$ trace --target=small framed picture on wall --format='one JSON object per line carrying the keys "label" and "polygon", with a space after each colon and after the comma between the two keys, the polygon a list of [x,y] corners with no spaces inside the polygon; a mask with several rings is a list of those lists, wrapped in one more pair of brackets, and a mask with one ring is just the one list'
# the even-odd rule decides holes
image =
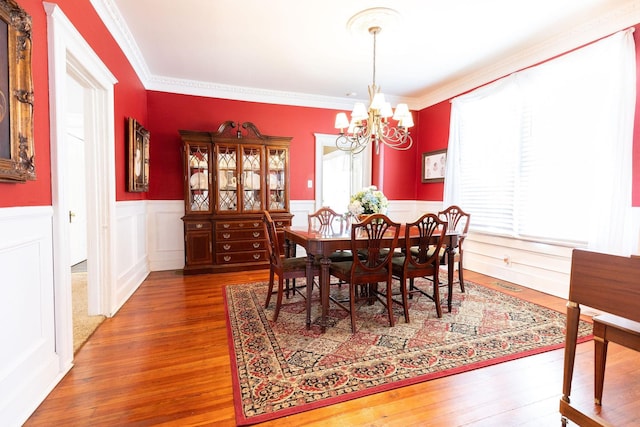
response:
{"label": "small framed picture on wall", "polygon": [[150,133],[133,118],[129,117],[128,122],[128,192],[147,192],[149,188],[149,151]]}
{"label": "small framed picture on wall", "polygon": [[445,149],[424,153],[422,154],[422,183],[444,182],[447,150]]}

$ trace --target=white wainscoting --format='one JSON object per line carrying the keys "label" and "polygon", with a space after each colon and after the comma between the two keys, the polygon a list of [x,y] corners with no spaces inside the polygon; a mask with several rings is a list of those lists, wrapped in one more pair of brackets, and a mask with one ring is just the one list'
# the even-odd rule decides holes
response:
{"label": "white wainscoting", "polygon": [[[465,268],[477,272],[533,289],[562,298],[568,298],[571,266],[572,247],[524,240],[470,232],[465,241]],[[636,242],[640,241],[640,208],[632,208],[633,224],[632,229],[628,231],[635,236]],[[640,253],[640,249],[635,252]]]}
{"label": "white wainscoting", "polygon": [[126,201],[116,203],[116,260],[115,264],[116,272],[115,289],[111,291],[115,298],[115,313],[129,298],[144,280],[150,272],[148,255],[147,238],[149,229],[147,223],[147,201]]}
{"label": "white wainscoting", "polygon": [[[57,347],[71,341],[71,313],[55,314],[55,298],[70,298],[70,284],[61,284],[56,288],[54,280],[53,229],[53,207],[39,207],[0,208],[0,269],[2,276],[0,283],[0,342],[3,349],[0,353],[0,419],[3,425],[21,425],[45,398],[71,367],[71,358],[61,357],[65,350]],[[105,291],[110,293],[113,313],[127,301],[149,273],[147,238],[148,234],[146,201],[116,203],[116,277]],[[57,330],[62,336],[56,337]]]}
{"label": "white wainscoting", "polygon": [[[465,268],[474,271],[564,298],[568,297],[571,252],[571,248],[561,246],[481,234],[471,232],[465,242]],[[184,213],[183,201],[149,201],[148,206],[148,239],[150,267],[151,271],[178,269],[183,268],[184,256],[183,234],[181,217]],[[389,205],[388,216],[395,221],[400,222],[414,221],[424,212],[437,212],[443,209],[442,201],[408,201],[392,200]],[[307,214],[316,210],[314,200],[291,200],[291,213],[294,214],[292,225],[303,226],[307,224]],[[640,208],[634,208],[634,234],[638,234],[640,219]]]}
{"label": "white wainscoting", "polygon": [[387,216],[394,221],[404,223],[416,221],[422,214],[429,212],[436,213],[442,209],[442,203],[438,202],[412,201],[390,200],[387,212]]}
{"label": "white wainscoting", "polygon": [[0,267],[3,276],[0,282],[0,361],[0,421],[7,426],[21,425],[46,396],[64,374],[60,372],[59,358],[55,350],[54,297],[52,239],[52,218],[53,212],[51,207],[18,207],[0,209]]}
{"label": "white wainscoting", "polygon": [[568,297],[572,247],[562,246],[470,232],[464,243],[464,265],[467,269],[563,298]]}
{"label": "white wainscoting", "polygon": [[294,215],[292,219],[292,226],[308,226],[308,214],[315,212],[315,202],[312,200],[298,200],[296,201],[291,201],[290,203],[291,207],[290,212]]}
{"label": "white wainscoting", "polygon": [[184,201],[180,200],[167,200],[163,201],[148,201],[147,218],[147,224],[148,230],[147,241],[149,252],[149,265],[151,271],[160,271],[182,269],[184,266],[184,238],[183,223],[181,219],[184,215]]}

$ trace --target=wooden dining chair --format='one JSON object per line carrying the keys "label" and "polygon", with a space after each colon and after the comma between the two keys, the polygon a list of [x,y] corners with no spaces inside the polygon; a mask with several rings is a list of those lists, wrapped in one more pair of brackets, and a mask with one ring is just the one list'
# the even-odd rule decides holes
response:
{"label": "wooden dining chair", "polygon": [[317,231],[321,233],[333,235],[338,234],[342,234],[346,228],[346,220],[343,216],[327,206],[319,208],[315,213],[308,214],[308,223],[309,229]]}
{"label": "wooden dining chair", "polygon": [[[434,301],[438,318],[442,317],[442,310],[440,302],[439,285],[440,252],[447,229],[447,222],[442,221],[436,214],[428,213],[421,216],[417,221],[405,225],[405,247],[402,252],[404,256],[392,258],[392,276],[400,281],[400,293],[404,310],[405,322],[409,323],[408,299],[418,292]],[[431,277],[432,289],[431,294],[427,290],[416,287],[414,278]],[[411,243],[411,238],[415,239],[417,236],[418,240],[417,245]],[[407,279],[410,283],[407,289]]]}
{"label": "wooden dining chair", "polygon": [[[342,215],[337,213],[329,207],[322,207],[313,213],[308,215],[308,225],[309,229],[328,235],[336,235],[344,233],[348,226],[349,220]],[[328,258],[333,262],[346,261],[352,260],[353,256],[351,250],[339,250],[330,254]]]}
{"label": "wooden dining chair", "polygon": [[[391,291],[392,279],[391,261],[397,244],[401,225],[392,221],[384,214],[374,214],[360,222],[351,225],[351,253],[358,253],[359,249],[367,249],[359,253],[366,253],[365,257],[355,257],[350,261],[335,262],[330,265],[330,274],[349,285],[348,307],[344,304],[348,301],[338,299],[329,294],[329,298],[341,308],[350,313],[352,333],[356,333],[355,311],[356,293],[356,287],[365,285],[369,292],[367,297],[370,301],[375,297],[384,305],[388,312],[390,326],[394,326],[394,319],[392,307],[393,300]],[[385,299],[382,299],[377,291],[378,282],[386,282]]]}
{"label": "wooden dining chair", "polygon": [[[273,317],[273,322],[277,321],[282,302],[284,291],[284,281],[290,279],[303,278],[307,278],[307,257],[296,257],[286,258],[281,255],[276,226],[268,211],[264,211],[263,221],[267,240],[267,247],[270,266],[269,279],[269,285],[265,305],[265,309],[269,306],[272,294],[274,294],[275,276],[278,275],[278,286],[276,292],[276,304]],[[313,277],[319,276],[319,268],[317,263],[313,263],[311,267]],[[297,290],[304,297],[306,296],[294,286],[294,291]],[[307,283],[306,286],[313,286],[313,283]]]}
{"label": "wooden dining chair", "polygon": [[[461,292],[464,292],[463,267],[463,244],[469,229],[470,219],[471,214],[464,212],[459,206],[453,205],[438,213],[440,218],[448,223],[448,229],[457,231],[459,233],[458,244],[457,248],[454,249],[454,263],[458,263],[458,276]],[[441,249],[441,264],[445,264],[449,261],[444,249]]]}

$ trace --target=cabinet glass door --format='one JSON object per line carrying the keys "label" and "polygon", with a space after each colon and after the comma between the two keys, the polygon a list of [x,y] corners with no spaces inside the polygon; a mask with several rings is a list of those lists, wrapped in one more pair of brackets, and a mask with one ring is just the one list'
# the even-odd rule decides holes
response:
{"label": "cabinet glass door", "polygon": [[210,204],[209,185],[209,165],[210,153],[209,146],[205,145],[187,145],[188,183],[187,182],[188,191],[188,200],[186,206],[187,210],[193,212],[209,212],[211,208]]}
{"label": "cabinet glass door", "polygon": [[257,146],[241,146],[242,156],[242,194],[243,192],[242,209],[245,212],[259,212],[263,210],[263,195],[262,160],[262,148]]}
{"label": "cabinet glass door", "polygon": [[220,145],[216,147],[216,161],[218,173],[217,182],[217,211],[232,212],[237,212],[239,208],[238,193],[238,177],[237,173],[238,167],[238,149],[236,145]]}
{"label": "cabinet glass door", "polygon": [[287,210],[286,189],[286,184],[287,149],[283,148],[267,147],[267,174],[268,196],[267,202],[269,211],[274,211]]}

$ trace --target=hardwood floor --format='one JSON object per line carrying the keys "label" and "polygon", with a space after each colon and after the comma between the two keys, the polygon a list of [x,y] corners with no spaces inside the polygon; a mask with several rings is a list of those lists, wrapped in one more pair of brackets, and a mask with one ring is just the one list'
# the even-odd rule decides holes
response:
{"label": "hardwood floor", "polygon": [[[235,422],[224,306],[222,294],[223,285],[267,280],[267,271],[191,276],[172,271],[152,273],[115,317],[106,320],[76,355],[74,366],[25,424],[29,426],[201,425],[232,426]],[[378,394],[264,423],[263,426],[415,426],[560,426],[558,407],[562,389],[563,349]],[[640,424],[640,354],[610,343],[601,416],[616,426]],[[593,341],[578,346],[571,402],[593,413]],[[497,284],[495,279],[465,270],[465,278],[564,312],[566,301],[517,286],[519,293]]]}

